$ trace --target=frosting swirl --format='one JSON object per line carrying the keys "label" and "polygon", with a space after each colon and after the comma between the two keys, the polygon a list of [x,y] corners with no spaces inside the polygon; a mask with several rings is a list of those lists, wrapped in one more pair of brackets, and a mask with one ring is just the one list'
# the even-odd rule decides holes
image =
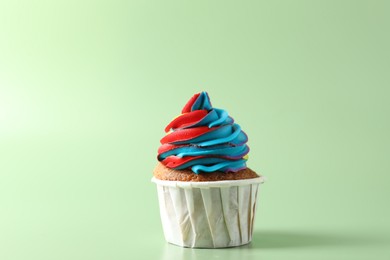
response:
{"label": "frosting swirl", "polygon": [[167,135],[160,140],[161,145],[158,150],[158,160],[167,167],[178,170],[190,168],[194,173],[219,171],[226,172],[236,172],[246,168],[246,161],[249,148],[246,144],[248,137],[228,114],[226,110],[212,107],[209,97],[207,92],[201,92],[193,96],[182,109],[182,113],[171,121],[165,128]]}

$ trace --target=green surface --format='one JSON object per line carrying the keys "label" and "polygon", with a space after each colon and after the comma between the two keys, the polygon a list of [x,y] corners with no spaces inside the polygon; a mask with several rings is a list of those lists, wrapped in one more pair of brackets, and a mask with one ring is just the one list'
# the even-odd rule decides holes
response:
{"label": "green surface", "polygon": [[[390,137],[390,88],[390,6],[388,1],[101,1],[6,1],[0,1],[0,260],[167,259],[390,259]],[[208,91],[214,106],[227,109],[248,135],[251,149],[248,165],[268,178],[260,193],[253,244],[239,248],[212,250],[191,250],[169,245],[164,240],[160,222],[155,185],[150,182],[159,144],[165,125],[180,112],[183,105],[193,94],[203,90]]]}

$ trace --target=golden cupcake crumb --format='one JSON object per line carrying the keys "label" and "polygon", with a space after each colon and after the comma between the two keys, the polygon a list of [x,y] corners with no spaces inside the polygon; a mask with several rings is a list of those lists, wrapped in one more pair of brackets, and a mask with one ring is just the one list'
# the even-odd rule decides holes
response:
{"label": "golden cupcake crumb", "polygon": [[162,163],[158,163],[153,172],[154,177],[161,180],[176,181],[196,182],[211,181],[233,180],[237,180],[248,179],[259,177],[259,175],[249,168],[244,169],[237,172],[230,172],[226,173],[218,171],[214,172],[196,174],[190,170],[187,169],[183,170],[176,170],[166,167]]}

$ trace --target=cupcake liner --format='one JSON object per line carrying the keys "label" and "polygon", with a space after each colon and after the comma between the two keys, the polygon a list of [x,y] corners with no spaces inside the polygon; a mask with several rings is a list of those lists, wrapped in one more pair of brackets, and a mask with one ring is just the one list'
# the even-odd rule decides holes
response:
{"label": "cupcake liner", "polygon": [[154,178],[152,179],[157,185],[161,219],[164,233],[166,240],[170,243],[185,247],[200,248],[214,248],[240,246],[251,242],[255,217],[257,196],[260,183],[264,182],[263,176],[258,178],[229,181],[196,182],[165,181]]}

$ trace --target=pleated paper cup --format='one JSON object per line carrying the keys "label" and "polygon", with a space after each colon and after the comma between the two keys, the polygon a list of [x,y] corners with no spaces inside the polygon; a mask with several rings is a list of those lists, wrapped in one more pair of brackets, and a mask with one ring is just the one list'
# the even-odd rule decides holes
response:
{"label": "pleated paper cup", "polygon": [[157,179],[153,177],[152,181],[157,184],[160,212],[163,229],[166,240],[170,243],[184,247],[199,248],[210,248],[233,247],[251,243],[255,217],[257,196],[259,188],[259,184],[264,182],[264,177],[259,177],[250,179],[204,182],[194,182],[166,181]]}

